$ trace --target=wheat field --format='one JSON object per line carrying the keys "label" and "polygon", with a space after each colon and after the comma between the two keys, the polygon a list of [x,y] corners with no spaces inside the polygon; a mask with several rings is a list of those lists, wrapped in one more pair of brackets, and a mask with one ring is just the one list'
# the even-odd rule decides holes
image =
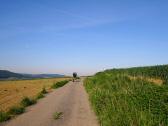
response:
{"label": "wheat field", "polygon": [[9,110],[10,107],[18,105],[22,98],[26,96],[29,97],[34,98],[44,87],[49,91],[51,91],[51,88],[50,88],[53,83],[64,80],[71,79],[69,78],[52,78],[48,79],[42,79],[28,80],[24,80],[6,81],[0,81],[0,111],[5,111]]}

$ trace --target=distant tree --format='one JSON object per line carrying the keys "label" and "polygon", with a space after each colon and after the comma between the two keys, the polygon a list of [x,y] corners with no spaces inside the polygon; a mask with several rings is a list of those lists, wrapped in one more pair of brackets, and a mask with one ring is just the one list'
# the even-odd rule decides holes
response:
{"label": "distant tree", "polygon": [[73,83],[77,77],[77,73],[75,71],[73,74]]}
{"label": "distant tree", "polygon": [[73,74],[74,79],[75,78],[77,78],[77,73],[75,71]]}

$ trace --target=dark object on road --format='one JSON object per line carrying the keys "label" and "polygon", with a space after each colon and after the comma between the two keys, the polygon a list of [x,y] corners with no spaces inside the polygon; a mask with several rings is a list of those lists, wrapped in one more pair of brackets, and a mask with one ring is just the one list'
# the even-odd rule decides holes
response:
{"label": "dark object on road", "polygon": [[77,77],[77,73],[75,71],[73,74],[73,83]]}
{"label": "dark object on road", "polygon": [[77,73],[75,71],[73,74],[74,79],[75,78],[77,77]]}

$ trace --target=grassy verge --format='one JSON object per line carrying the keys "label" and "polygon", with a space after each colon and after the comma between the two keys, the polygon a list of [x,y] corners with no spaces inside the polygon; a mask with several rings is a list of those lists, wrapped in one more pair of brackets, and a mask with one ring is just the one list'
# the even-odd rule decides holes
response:
{"label": "grassy verge", "polygon": [[132,80],[128,77],[125,75],[121,73],[105,72],[101,72],[103,73],[99,73],[92,77],[86,79],[85,82],[85,87],[89,95],[92,106],[98,117],[101,126],[164,126],[168,125],[168,87],[166,86],[158,86],[153,84],[153,83],[138,79],[136,80]]}
{"label": "grassy verge", "polygon": [[64,80],[66,81],[61,81],[53,84],[51,87],[51,88],[55,89],[59,88],[63,86],[69,82],[68,80]]}
{"label": "grassy verge", "polygon": [[21,114],[25,112],[25,108],[21,106],[15,106],[11,108],[10,109],[8,112],[9,115],[17,115]]}
{"label": "grassy verge", "polygon": [[40,92],[40,93],[37,94],[36,98],[37,100],[45,97],[45,95],[44,94]]}
{"label": "grassy verge", "polygon": [[[37,95],[34,99],[28,97],[24,97],[21,101],[19,106],[15,106],[10,108],[9,111],[6,112],[0,111],[0,122],[2,122],[6,121],[10,119],[16,115],[17,115],[21,114],[25,112],[25,108],[34,104],[38,101],[37,100],[42,98],[46,96],[44,95],[48,93],[46,89],[44,87]],[[63,86],[69,82],[68,80],[64,80],[66,81],[61,81],[53,84],[52,87],[54,89],[58,88]],[[59,118],[62,114],[63,113],[58,113],[56,114],[55,112],[54,117],[55,118]]]}
{"label": "grassy verge", "polygon": [[10,119],[10,115],[8,113],[0,111],[0,122],[6,121]]}
{"label": "grassy verge", "polygon": [[9,109],[10,110],[6,112],[0,111],[0,122],[3,122],[8,120],[17,115],[19,115],[25,112],[25,108],[28,106],[32,105],[36,103],[36,100],[28,98],[29,97],[26,97],[21,100],[23,101],[21,101],[19,106],[14,106]]}
{"label": "grassy verge", "polygon": [[[30,80],[15,80],[17,81],[12,80],[0,81],[0,103],[3,103],[3,104],[0,105],[0,109],[1,111],[5,111],[9,110],[12,106],[16,106],[22,100],[23,96],[32,97],[34,97],[35,99],[36,96],[42,89],[44,86],[49,92],[51,91],[50,88],[53,83],[64,80],[68,80],[72,78],[69,77],[64,77],[66,78],[48,78],[44,79]],[[3,101],[7,101],[9,102],[4,102],[4,104]],[[9,98],[10,96],[10,100]]]}
{"label": "grassy verge", "polygon": [[10,110],[6,112],[2,112],[1,110],[0,115],[0,122],[3,122],[8,120],[17,115],[19,115],[25,112],[25,108],[34,104],[38,101],[36,100],[44,97],[44,94],[48,93],[47,92],[45,88],[43,88],[41,92],[37,94],[39,95],[36,96],[36,99],[32,99],[28,97],[24,97],[21,101],[19,106],[14,106],[9,109]]}
{"label": "grassy verge", "polygon": [[21,106],[26,107],[27,107],[36,103],[37,101],[35,99],[31,99],[27,97],[23,98],[21,102],[20,101]]}
{"label": "grassy verge", "polygon": [[48,93],[46,89],[44,88],[43,87],[42,91],[37,94],[36,98],[37,100],[45,97],[45,93],[46,95]]}

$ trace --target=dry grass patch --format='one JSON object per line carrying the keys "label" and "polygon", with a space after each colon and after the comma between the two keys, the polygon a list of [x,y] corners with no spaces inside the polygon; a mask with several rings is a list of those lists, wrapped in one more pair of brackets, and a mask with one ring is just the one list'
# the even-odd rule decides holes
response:
{"label": "dry grass patch", "polygon": [[25,97],[29,97],[32,98],[36,97],[39,92],[45,87],[45,89],[49,92],[51,92],[51,84],[52,86],[54,82],[55,83],[59,81],[65,80],[69,80],[69,78],[51,78],[49,79],[42,79],[30,80],[26,80],[8,81],[0,81],[0,110],[4,111],[8,111],[12,106],[17,106],[20,101]]}
{"label": "dry grass patch", "polygon": [[154,78],[150,78],[138,76],[134,77],[136,76],[128,76],[130,79],[135,80],[139,79],[143,80],[154,83],[155,84],[159,86],[163,85],[163,80]]}

